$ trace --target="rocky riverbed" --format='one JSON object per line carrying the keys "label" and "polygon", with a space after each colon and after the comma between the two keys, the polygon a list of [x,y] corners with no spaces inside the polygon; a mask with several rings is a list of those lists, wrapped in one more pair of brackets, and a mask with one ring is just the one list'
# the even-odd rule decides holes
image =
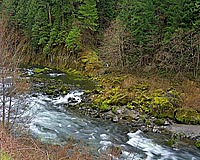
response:
{"label": "rocky riverbed", "polygon": [[[74,103],[66,103],[65,105],[68,110],[95,118],[99,118],[106,119],[119,124],[128,126],[129,130],[139,129],[144,132],[162,133],[168,135],[170,135],[173,140],[177,138],[182,139],[188,138],[198,142],[200,136],[200,126],[195,123],[199,123],[199,115],[195,110],[190,111],[190,110],[183,112],[181,108],[178,105],[181,99],[179,93],[173,88],[171,88],[166,91],[159,89],[152,92],[151,95],[148,93],[149,85],[143,82],[139,82],[134,86],[126,88],[120,87],[124,80],[120,79],[119,77],[114,79],[98,78],[92,78],[93,82],[80,77],[74,78],[72,79],[77,79],[77,81],[66,83],[66,73],[54,71],[48,69],[36,69],[30,70],[29,75],[31,75],[33,82],[33,90],[37,92],[41,92],[51,97],[55,97],[62,96],[63,99],[70,91],[78,88],[83,94],[81,102],[76,104],[77,98],[68,96],[66,102],[74,101]],[[183,124],[178,124],[177,121],[182,122],[183,117],[180,112],[189,116],[184,118],[189,120],[184,122],[191,123],[187,125]],[[192,118],[191,112],[198,116],[196,118]],[[176,106],[176,112],[173,111]],[[174,114],[178,112],[179,114]]]}

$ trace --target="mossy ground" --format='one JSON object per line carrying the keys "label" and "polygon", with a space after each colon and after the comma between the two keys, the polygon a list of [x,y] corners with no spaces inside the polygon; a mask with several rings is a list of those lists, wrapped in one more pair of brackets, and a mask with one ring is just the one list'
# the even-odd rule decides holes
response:
{"label": "mossy ground", "polygon": [[[99,76],[95,77],[92,77],[93,80],[98,81],[99,85],[95,93],[91,98],[95,106],[99,109],[105,111],[110,110],[114,110],[115,106],[127,106],[128,109],[133,110],[137,110],[144,113],[149,114],[159,119],[165,118],[169,118],[175,120],[180,123],[191,124],[200,124],[200,115],[199,110],[200,106],[198,107],[199,103],[194,104],[191,100],[199,101],[196,94],[200,93],[194,82],[186,80],[181,81],[177,85],[176,81],[172,81],[168,79],[159,78],[153,77],[143,78],[132,75],[118,74],[108,74]],[[190,101],[191,93],[189,92],[191,86],[195,90],[191,92],[195,95]],[[194,105],[188,105],[192,103]]]}
{"label": "mossy ground", "polygon": [[[103,111],[114,110],[115,106],[127,106],[128,109],[133,110],[137,110],[144,113],[149,114],[160,119],[164,118],[168,118],[173,119],[180,123],[193,124],[200,124],[199,119],[196,120],[192,117],[199,117],[200,111],[200,84],[198,80],[191,80],[187,78],[172,74],[162,77],[155,73],[141,73],[129,74],[115,73],[107,71],[100,60],[96,51],[86,49],[80,53],[78,58],[77,63],[81,72],[76,72],[76,70],[72,69],[74,73],[87,75],[89,77],[93,80],[98,82],[99,86],[91,97],[95,108]],[[64,65],[56,68],[65,72],[71,71],[68,69],[66,70],[67,66],[63,64]],[[37,74],[48,71],[47,69],[40,69],[33,71]],[[53,94],[51,89],[47,90],[47,94]],[[188,114],[188,107],[191,110]],[[64,94],[67,91],[63,91]]]}

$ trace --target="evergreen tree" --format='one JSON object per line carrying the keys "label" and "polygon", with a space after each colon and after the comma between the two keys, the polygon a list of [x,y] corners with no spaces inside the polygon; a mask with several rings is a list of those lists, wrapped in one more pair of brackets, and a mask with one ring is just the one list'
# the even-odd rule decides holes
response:
{"label": "evergreen tree", "polygon": [[111,21],[115,20],[115,19],[118,14],[118,10],[117,8],[119,0],[99,0],[97,3],[97,7],[99,18],[99,24],[102,29],[104,29],[110,25]]}
{"label": "evergreen tree", "polygon": [[81,28],[88,29],[92,31],[96,31],[98,26],[98,15],[96,5],[96,0],[84,0],[80,5],[78,9],[78,18],[81,23]]}

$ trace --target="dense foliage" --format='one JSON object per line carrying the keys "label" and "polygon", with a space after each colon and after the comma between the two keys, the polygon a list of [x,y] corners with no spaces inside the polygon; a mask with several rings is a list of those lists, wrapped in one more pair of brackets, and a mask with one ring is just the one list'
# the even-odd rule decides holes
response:
{"label": "dense foliage", "polygon": [[99,55],[101,58],[111,70],[119,70],[130,71],[135,69],[142,68],[147,71],[155,69],[161,73],[166,72],[193,72],[197,78],[199,68],[200,40],[200,35],[199,31],[200,25],[200,2],[197,0],[166,0],[162,1],[156,0],[112,0],[108,1],[104,0],[69,0],[71,1],[57,0],[3,0],[1,5],[4,7],[11,17],[10,25],[17,26],[18,30],[27,43],[32,52],[39,54],[43,54],[47,57],[53,54],[53,49],[63,46],[68,55],[75,55],[78,59],[78,53],[89,49],[99,49]]}

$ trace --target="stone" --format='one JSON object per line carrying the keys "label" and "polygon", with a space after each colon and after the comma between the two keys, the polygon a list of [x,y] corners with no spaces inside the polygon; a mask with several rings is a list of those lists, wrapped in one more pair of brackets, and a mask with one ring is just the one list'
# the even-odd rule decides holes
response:
{"label": "stone", "polygon": [[114,116],[116,117],[113,117],[113,122],[116,122],[116,124],[119,120],[118,116]]}
{"label": "stone", "polygon": [[200,124],[200,115],[196,110],[189,108],[180,108],[176,110],[175,115],[175,120],[181,123],[188,124]]}

